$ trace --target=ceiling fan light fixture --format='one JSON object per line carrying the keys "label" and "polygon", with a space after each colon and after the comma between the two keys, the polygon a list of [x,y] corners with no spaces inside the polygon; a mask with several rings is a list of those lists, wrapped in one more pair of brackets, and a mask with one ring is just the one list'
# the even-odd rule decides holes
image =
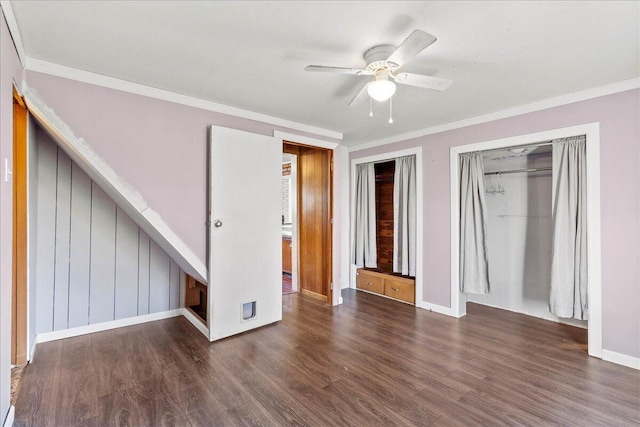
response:
{"label": "ceiling fan light fixture", "polygon": [[377,79],[368,86],[367,91],[370,97],[379,102],[385,101],[392,97],[396,91],[396,87],[395,83],[389,80],[385,79]]}

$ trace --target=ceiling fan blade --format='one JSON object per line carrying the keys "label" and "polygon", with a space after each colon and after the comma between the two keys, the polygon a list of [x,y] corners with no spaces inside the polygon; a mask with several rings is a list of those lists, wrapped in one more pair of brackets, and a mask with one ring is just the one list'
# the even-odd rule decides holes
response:
{"label": "ceiling fan blade", "polygon": [[393,76],[396,83],[403,84],[425,88],[438,91],[445,91],[453,82],[452,80],[443,78],[409,73],[400,73]]}
{"label": "ceiling fan blade", "polygon": [[372,75],[373,73],[367,70],[363,70],[355,69],[344,67],[336,67],[316,65],[310,65],[305,67],[305,71],[316,72],[325,72],[345,74],[358,75]]}
{"label": "ceiling fan blade", "polygon": [[368,87],[371,83],[371,81],[369,81],[363,86],[349,103],[348,106],[352,106],[356,100],[361,98],[362,95],[366,93]]}
{"label": "ceiling fan blade", "polygon": [[391,55],[386,61],[388,63],[393,63],[400,67],[401,67],[416,56],[426,48],[438,39],[434,36],[421,30],[414,30]]}

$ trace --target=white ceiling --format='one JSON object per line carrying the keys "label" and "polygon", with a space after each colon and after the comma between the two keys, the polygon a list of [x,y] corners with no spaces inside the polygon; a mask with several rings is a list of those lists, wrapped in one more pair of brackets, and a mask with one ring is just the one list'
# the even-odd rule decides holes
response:
{"label": "white ceiling", "polygon": [[[296,2],[112,1],[13,1],[12,5],[24,46],[26,56],[176,92],[220,103],[344,133],[345,145],[354,145],[498,111],[640,76],[640,2],[593,2],[577,1],[555,2],[393,2]],[[374,104],[375,117],[368,118],[369,103],[365,98],[350,108],[346,105],[369,77],[304,72],[305,65],[314,64],[363,68],[362,54],[370,47],[381,44],[399,45],[416,28],[438,36],[438,40],[404,67],[405,71],[453,79],[453,85],[444,93],[400,85],[393,99],[394,123],[388,124],[388,104]]]}

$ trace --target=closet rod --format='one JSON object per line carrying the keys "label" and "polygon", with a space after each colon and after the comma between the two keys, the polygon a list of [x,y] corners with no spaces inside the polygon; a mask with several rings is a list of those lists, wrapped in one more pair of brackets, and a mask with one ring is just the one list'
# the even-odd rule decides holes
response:
{"label": "closet rod", "polygon": [[543,167],[541,168],[533,168],[521,169],[513,170],[501,171],[489,172],[485,172],[484,175],[503,175],[515,173],[523,173],[532,172],[545,171],[552,170],[552,167]]}
{"label": "closet rod", "polygon": [[482,154],[489,153],[497,151],[503,151],[511,149],[526,148],[535,148],[543,146],[552,145],[552,141],[545,141],[547,142],[536,143],[528,145],[517,146],[513,147],[507,147],[492,149],[486,150],[482,150],[481,152]]}

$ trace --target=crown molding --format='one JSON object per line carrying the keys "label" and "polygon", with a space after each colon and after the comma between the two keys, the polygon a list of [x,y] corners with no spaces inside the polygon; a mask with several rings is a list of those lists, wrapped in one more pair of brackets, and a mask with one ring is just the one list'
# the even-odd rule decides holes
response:
{"label": "crown molding", "polygon": [[12,6],[11,2],[8,0],[0,0],[0,8],[1,8],[8,26],[15,48],[22,66],[24,69],[26,61],[26,57],[24,47],[19,29]]}
{"label": "crown molding", "polygon": [[73,80],[148,97],[206,110],[270,124],[341,141],[343,137],[342,133],[267,115],[202,99],[128,81],[42,60],[26,57],[25,70],[37,72]]}
{"label": "crown molding", "polygon": [[630,79],[553,98],[484,115],[431,127],[416,131],[380,139],[365,143],[348,147],[349,152],[354,152],[411,139],[493,121],[538,111],[586,100],[635,89],[640,88],[640,77]]}
{"label": "crown molding", "polygon": [[339,143],[320,140],[313,138],[275,130],[273,133],[274,138],[281,140],[283,142],[287,141],[302,144],[311,145],[309,146],[324,148],[333,150],[340,145]]}

